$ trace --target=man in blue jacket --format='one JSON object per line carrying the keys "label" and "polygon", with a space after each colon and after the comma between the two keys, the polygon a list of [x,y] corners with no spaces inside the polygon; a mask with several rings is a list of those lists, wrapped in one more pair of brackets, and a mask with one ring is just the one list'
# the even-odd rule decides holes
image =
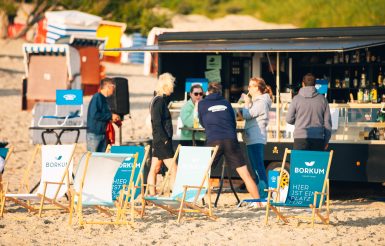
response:
{"label": "man in blue jacket", "polygon": [[115,84],[112,78],[104,78],[101,82],[100,92],[96,93],[92,98],[89,105],[87,115],[87,133],[86,137],[87,141],[87,150],[93,152],[105,152],[107,146],[106,133],[106,129],[108,122],[112,120],[114,122],[120,120],[120,116],[116,114],[112,114],[109,106],[107,102],[106,98],[113,95],[115,88]]}
{"label": "man in blue jacket", "polygon": [[260,196],[256,185],[247,168],[245,160],[236,135],[236,122],[234,110],[231,105],[221,94],[222,88],[219,83],[211,82],[208,88],[208,96],[198,103],[198,112],[200,123],[205,129],[207,141],[207,145],[212,146],[219,145],[219,149],[214,161],[215,165],[224,154],[226,163],[232,168],[236,170],[244,182],[248,191],[252,197],[258,199]]}

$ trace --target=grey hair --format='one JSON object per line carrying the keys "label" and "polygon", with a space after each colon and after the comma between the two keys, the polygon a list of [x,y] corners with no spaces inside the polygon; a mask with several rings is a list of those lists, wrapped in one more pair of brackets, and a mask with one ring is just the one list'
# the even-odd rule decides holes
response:
{"label": "grey hair", "polygon": [[164,92],[168,91],[172,91],[173,87],[174,87],[175,77],[174,77],[169,73],[164,73],[159,76],[158,81],[156,87],[156,93],[159,95],[167,94]]}

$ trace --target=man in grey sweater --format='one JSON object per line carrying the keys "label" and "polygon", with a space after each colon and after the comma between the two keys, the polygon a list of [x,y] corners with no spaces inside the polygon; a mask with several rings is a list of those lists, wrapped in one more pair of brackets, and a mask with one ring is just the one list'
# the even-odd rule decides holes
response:
{"label": "man in grey sweater", "polygon": [[299,91],[298,95],[294,97],[292,102],[290,105],[286,118],[287,123],[295,125],[294,136],[294,144],[293,149],[306,150],[323,150],[327,149],[329,140],[330,140],[332,126],[329,106],[326,98],[322,95],[317,93],[315,86],[315,78],[310,72],[303,77],[302,86],[303,86]]}

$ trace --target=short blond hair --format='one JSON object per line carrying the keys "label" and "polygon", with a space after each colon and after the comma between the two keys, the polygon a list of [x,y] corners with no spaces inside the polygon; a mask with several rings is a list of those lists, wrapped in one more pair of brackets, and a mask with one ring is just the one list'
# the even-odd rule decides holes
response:
{"label": "short blond hair", "polygon": [[174,77],[169,73],[164,73],[159,76],[158,81],[156,87],[156,91],[157,95],[160,95],[167,94],[167,92],[172,92],[174,87],[175,77]]}

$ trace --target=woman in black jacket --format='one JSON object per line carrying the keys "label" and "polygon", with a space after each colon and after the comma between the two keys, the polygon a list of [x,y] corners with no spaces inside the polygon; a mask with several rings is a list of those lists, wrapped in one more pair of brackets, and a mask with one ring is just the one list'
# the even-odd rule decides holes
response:
{"label": "woman in black jacket", "polygon": [[175,78],[169,73],[165,73],[160,75],[158,80],[155,97],[152,100],[150,106],[151,121],[153,140],[153,149],[151,167],[148,175],[147,182],[149,185],[149,195],[156,195],[156,191],[154,186],[156,183],[156,176],[160,170],[162,162],[166,165],[170,172],[170,186],[172,186],[175,179],[177,166],[173,160],[174,152],[172,142],[173,129],[171,115],[167,105],[168,105],[168,98],[173,91]]}

